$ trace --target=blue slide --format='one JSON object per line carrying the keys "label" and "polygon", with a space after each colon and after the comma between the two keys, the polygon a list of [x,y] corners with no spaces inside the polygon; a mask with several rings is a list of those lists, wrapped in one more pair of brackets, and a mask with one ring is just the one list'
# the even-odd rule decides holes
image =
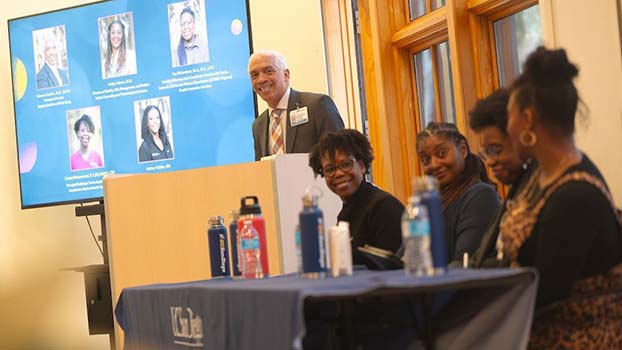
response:
{"label": "blue slide", "polygon": [[123,0],[101,2],[10,20],[9,28],[14,90],[15,115],[22,207],[26,208],[99,199],[103,197],[102,177],[108,174],[155,173],[253,161],[254,157],[251,126],[256,114],[255,102],[247,69],[251,46],[247,2],[243,0],[198,0],[174,2],[160,0],[138,1]]}

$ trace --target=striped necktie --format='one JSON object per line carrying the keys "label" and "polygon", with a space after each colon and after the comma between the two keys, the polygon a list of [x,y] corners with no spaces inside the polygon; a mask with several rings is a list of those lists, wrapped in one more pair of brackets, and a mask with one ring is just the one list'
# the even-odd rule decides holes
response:
{"label": "striped necktie", "polygon": [[274,109],[272,112],[272,117],[273,119],[271,129],[271,142],[272,140],[271,153],[272,155],[284,153],[283,136],[283,131],[281,125],[281,115],[283,111],[282,109]]}

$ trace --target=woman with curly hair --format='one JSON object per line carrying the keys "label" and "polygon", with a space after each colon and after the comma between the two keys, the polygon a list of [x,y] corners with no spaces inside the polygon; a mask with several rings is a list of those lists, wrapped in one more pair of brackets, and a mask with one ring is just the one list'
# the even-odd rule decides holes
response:
{"label": "woman with curly hair", "polygon": [[371,146],[367,138],[357,130],[345,129],[324,135],[309,153],[309,164],[315,174],[324,177],[326,183],[330,190],[339,196],[343,202],[343,207],[338,216],[338,220],[349,222],[350,228],[353,259],[353,264],[364,264],[371,268],[377,267],[359,252],[356,248],[368,245],[394,252],[401,246],[401,217],[404,211],[404,206],[392,195],[380,189],[365,179],[365,175],[369,173],[373,155]]}
{"label": "woman with curly hair", "polygon": [[71,170],[79,170],[103,167],[103,160],[99,153],[90,147],[90,143],[94,135],[95,130],[95,126],[90,116],[84,113],[79,119],[75,121],[73,128],[80,145],[80,147],[76,152],[72,154],[70,161]]}

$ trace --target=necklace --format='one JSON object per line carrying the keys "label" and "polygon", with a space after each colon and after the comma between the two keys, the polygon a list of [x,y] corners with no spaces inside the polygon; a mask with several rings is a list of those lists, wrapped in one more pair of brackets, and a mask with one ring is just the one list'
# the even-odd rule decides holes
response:
{"label": "necklace", "polygon": [[[557,180],[561,176],[565,173],[568,168],[575,164],[575,161],[579,161],[577,163],[581,161],[582,155],[575,149],[565,154],[558,163],[557,167],[549,175],[545,175],[543,171],[538,172],[538,181],[539,187],[544,189]],[[542,169],[541,167],[538,169]]]}

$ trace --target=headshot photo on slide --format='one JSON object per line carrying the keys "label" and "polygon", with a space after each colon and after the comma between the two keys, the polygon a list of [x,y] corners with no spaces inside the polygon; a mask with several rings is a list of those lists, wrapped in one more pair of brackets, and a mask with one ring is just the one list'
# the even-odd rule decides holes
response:
{"label": "headshot photo on slide", "polygon": [[170,160],[174,158],[173,134],[172,129],[172,122],[169,96],[165,96],[143,100],[134,101],[134,107],[138,156],[138,163],[166,160]]}
{"label": "headshot photo on slide", "polygon": [[60,24],[59,26],[51,27],[33,31],[33,47],[37,86],[37,90],[61,87],[69,84],[67,49],[65,26]]}
{"label": "headshot photo on slide", "polygon": [[186,1],[168,4],[168,13],[170,37],[172,63],[172,67],[178,67],[209,62],[209,57],[207,27],[204,0],[195,0],[193,1]]}
{"label": "headshot photo on slide", "polygon": [[70,170],[73,171],[89,169],[100,168],[104,166],[103,142],[102,134],[100,108],[99,106],[94,106],[71,110],[66,111],[66,124],[69,145],[70,163]]}
{"label": "headshot photo on slide", "polygon": [[133,15],[132,11],[98,19],[101,67],[102,71],[102,78],[105,79],[137,74],[137,66],[134,34]]}

